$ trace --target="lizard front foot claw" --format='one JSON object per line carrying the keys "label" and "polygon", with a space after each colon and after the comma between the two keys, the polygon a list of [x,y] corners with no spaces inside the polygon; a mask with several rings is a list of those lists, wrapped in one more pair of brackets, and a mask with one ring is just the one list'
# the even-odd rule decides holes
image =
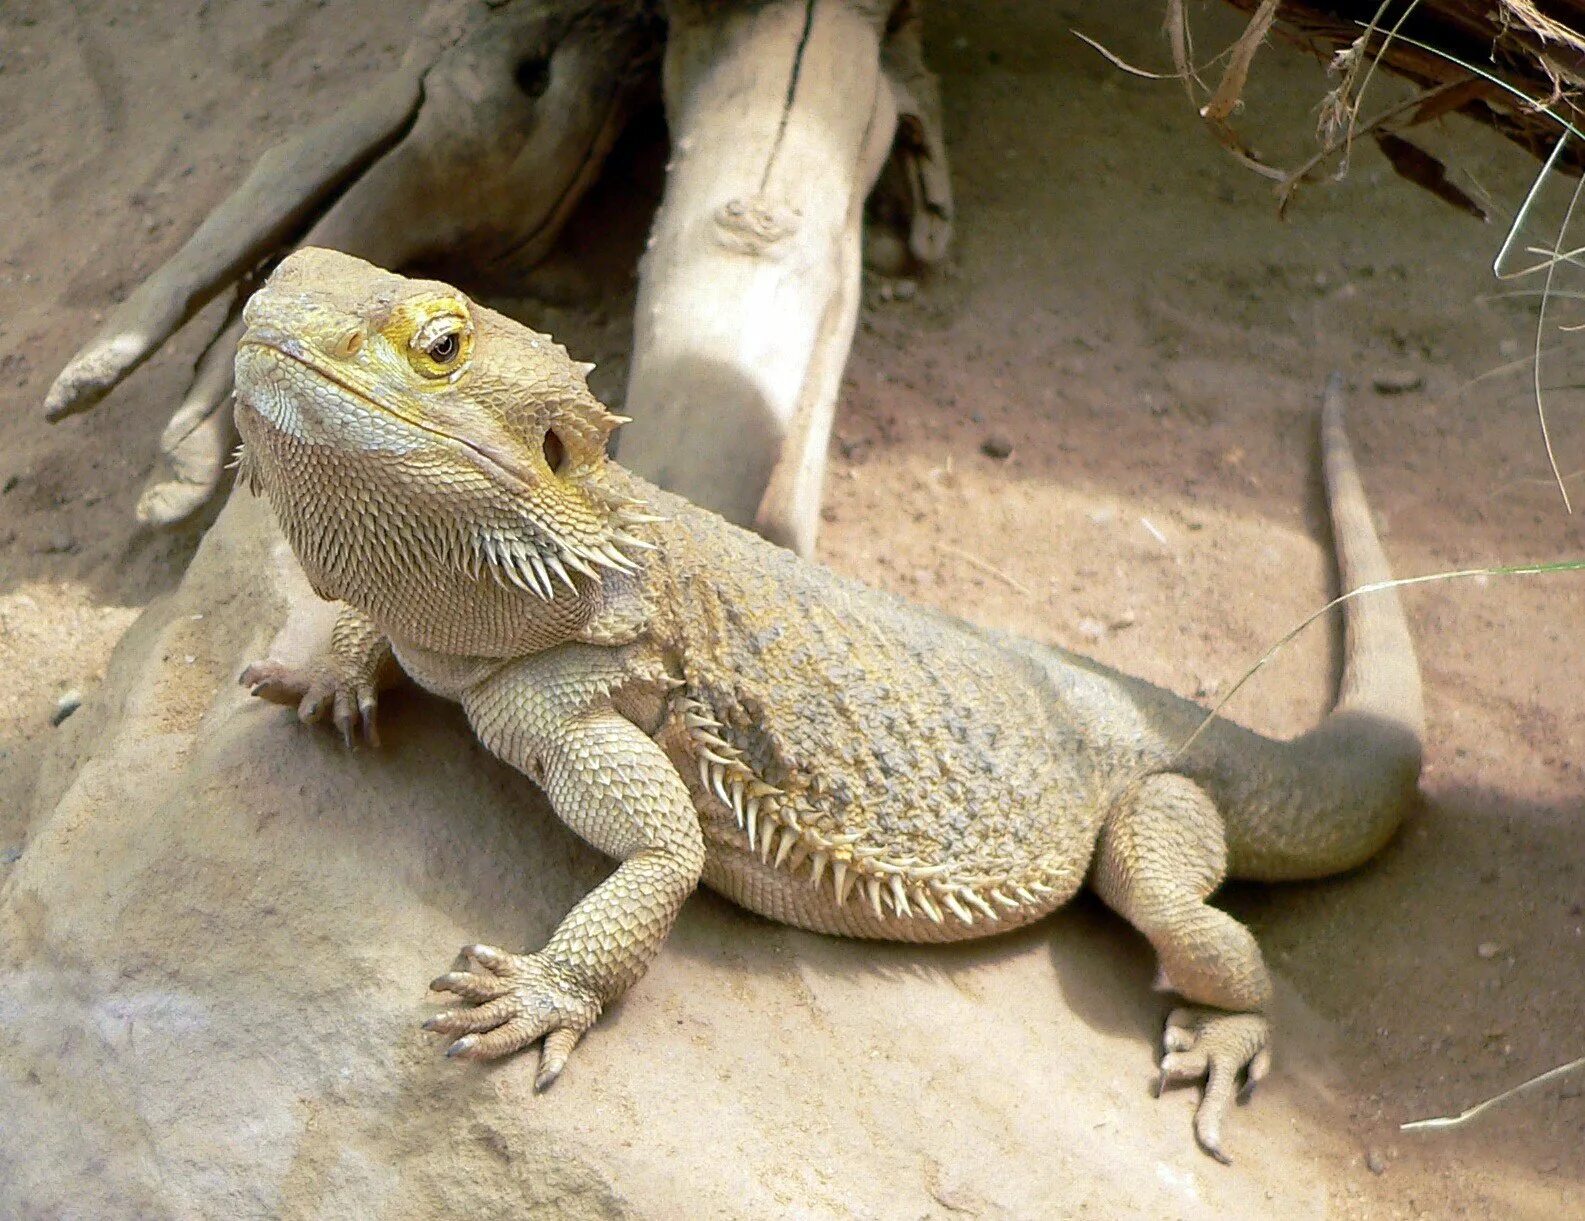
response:
{"label": "lizard front foot claw", "polygon": [[453,971],[434,980],[430,989],[450,992],[474,1003],[470,1008],[451,1009],[435,1014],[423,1023],[423,1029],[449,1035],[462,1035],[446,1051],[448,1058],[491,1059],[510,1054],[542,1038],[541,1064],[535,1080],[535,1090],[544,1090],[559,1076],[578,1041],[599,1015],[602,1005],[564,967],[541,954],[517,955],[486,945],[469,945],[461,953],[484,968],[483,972]]}
{"label": "lizard front foot claw", "polygon": [[373,680],[345,676],[329,665],[320,664],[309,667],[296,667],[268,660],[249,664],[238,680],[251,689],[252,696],[297,709],[299,720],[306,724],[321,723],[328,714],[348,747],[352,747],[358,730],[369,745],[379,746],[376,716],[379,689]]}
{"label": "lizard front foot claw", "polygon": [[[1202,1148],[1221,1163],[1231,1164],[1221,1145],[1221,1124],[1235,1097],[1245,1101],[1270,1068],[1269,1024],[1262,1015],[1180,1006],[1167,1017],[1157,1089],[1158,1097],[1168,1085],[1204,1081],[1205,1089],[1195,1116],[1195,1135]],[[1245,1080],[1241,1091],[1239,1087],[1240,1076]]]}

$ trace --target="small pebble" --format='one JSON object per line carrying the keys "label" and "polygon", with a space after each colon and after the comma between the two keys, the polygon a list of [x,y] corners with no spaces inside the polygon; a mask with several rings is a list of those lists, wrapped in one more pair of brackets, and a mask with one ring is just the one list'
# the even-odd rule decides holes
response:
{"label": "small pebble", "polygon": [[12,846],[4,849],[0,849],[0,867],[8,866],[14,864],[22,856],[22,848],[19,846]]}
{"label": "small pebble", "polygon": [[1113,631],[1126,629],[1134,626],[1137,621],[1137,613],[1130,607],[1124,610],[1110,621],[1109,626]]}
{"label": "small pebble", "polygon": [[46,554],[66,554],[75,551],[78,545],[76,541],[70,534],[63,531],[55,531],[45,542],[43,550]]}
{"label": "small pebble", "polygon": [[981,452],[987,456],[999,460],[1005,460],[1010,457],[1013,451],[1013,444],[1011,439],[1001,434],[992,434],[984,439],[980,446]]}
{"label": "small pebble", "polygon": [[1373,1174],[1380,1175],[1384,1173],[1387,1167],[1386,1159],[1379,1150],[1372,1148],[1367,1151],[1366,1158],[1366,1166]]}
{"label": "small pebble", "polygon": [[1372,379],[1373,388],[1380,394],[1391,395],[1406,393],[1420,389],[1424,383],[1424,375],[1414,370],[1404,369],[1378,372]]}
{"label": "small pebble", "polygon": [[1495,957],[1500,953],[1502,948],[1498,943],[1487,941],[1481,943],[1477,948],[1477,953],[1480,958],[1489,960]]}
{"label": "small pebble", "polygon": [[1099,640],[1105,636],[1107,627],[1099,621],[1091,618],[1085,618],[1078,621],[1076,629],[1080,636],[1091,641]]}
{"label": "small pebble", "polygon": [[50,725],[59,726],[79,708],[83,701],[82,693],[75,688],[62,694],[57,700],[50,717]]}
{"label": "small pebble", "polygon": [[914,280],[903,279],[895,282],[893,286],[893,297],[899,301],[907,301],[914,298],[917,292],[918,285]]}

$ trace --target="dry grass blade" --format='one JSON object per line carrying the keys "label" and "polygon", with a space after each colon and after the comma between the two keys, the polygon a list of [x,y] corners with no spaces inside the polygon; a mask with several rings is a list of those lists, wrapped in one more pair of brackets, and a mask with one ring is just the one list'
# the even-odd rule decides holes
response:
{"label": "dry grass blade", "polygon": [[1028,597],[1034,597],[1034,590],[1004,571],[985,561],[972,553],[939,541],[934,544],[942,552],[957,557],[983,573],[1003,582],[1016,591]]}
{"label": "dry grass blade", "polygon": [[1182,73],[1158,73],[1138,67],[1129,63],[1096,40],[1076,29],[1070,28],[1070,33],[1088,45],[1114,66],[1129,74],[1149,80],[1166,80],[1179,79]]}
{"label": "dry grass blade", "polygon": [[1192,36],[1182,0],[1169,0],[1166,23],[1173,60],[1191,105],[1196,104],[1194,85],[1206,86],[1193,67]]}
{"label": "dry grass blade", "polygon": [[[1555,257],[1546,262],[1546,277],[1538,313],[1534,353],[1533,380],[1539,422],[1546,454],[1566,511],[1572,513],[1572,507],[1566,484],[1563,480],[1543,402],[1542,369],[1542,353],[1547,309],[1553,289],[1554,276],[1560,259]],[[1583,178],[1577,180],[1558,232],[1555,250],[1561,250],[1580,198],[1581,189],[1585,182]],[[1567,134],[1559,142],[1560,147],[1567,139]]]}
{"label": "dry grass blade", "polygon": [[1539,252],[1546,256],[1543,262],[1516,272],[1504,270],[1504,266],[1540,193],[1542,187],[1561,161],[1570,136],[1582,136],[1581,130],[1545,103],[1535,101],[1495,75],[1434,47],[1410,38],[1400,37],[1400,41],[1436,55],[1488,81],[1523,101],[1536,112],[1544,114],[1558,124],[1562,132],[1528,192],[1494,261],[1493,274],[1500,279],[1513,279],[1542,269],[1546,271],[1534,347],[1533,383],[1539,422],[1549,464],[1567,512],[1572,512],[1572,504],[1558,463],[1544,406],[1541,366],[1546,308],[1554,292],[1553,284],[1557,263],[1569,260],[1561,251],[1585,179],[1578,179],[1552,251]]}
{"label": "dry grass blade", "polygon": [[1542,14],[1530,0],[1502,0],[1502,6],[1513,13],[1545,41],[1566,46],[1577,52],[1585,54],[1585,35],[1567,25]]}
{"label": "dry grass blade", "polygon": [[1400,1123],[1400,1131],[1445,1129],[1459,1126],[1499,1103],[1541,1084],[1568,1074],[1585,1066],[1585,1057],[1581,1057],[1542,1073],[1452,1116],[1442,1116]]}
{"label": "dry grass blade", "polygon": [[1392,43],[1421,0],[1412,0],[1376,48],[1357,90],[1353,89],[1354,80],[1365,60],[1365,51],[1369,41],[1379,30],[1379,24],[1389,6],[1389,0],[1383,0],[1367,25],[1364,32],[1351,48],[1344,79],[1330,97],[1328,107],[1324,108],[1322,122],[1333,136],[1338,129],[1344,132],[1343,146],[1348,149],[1353,139],[1359,112],[1372,79]]}
{"label": "dry grass blade", "polygon": [[1535,564],[1483,567],[1450,571],[1369,583],[1340,595],[1313,612],[1283,636],[1255,661],[1208,712],[1204,719],[1174,753],[1174,759],[1181,758],[1209,725],[1221,717],[1222,711],[1238,692],[1285,647],[1305,630],[1332,610],[1356,598],[1378,592],[1458,579],[1506,575],[1538,575],[1558,572],[1585,571],[1585,560]]}
{"label": "dry grass blade", "polygon": [[[1404,100],[1387,107],[1370,119],[1359,131],[1373,135],[1386,124],[1410,111],[1418,113],[1421,108],[1431,105],[1444,94],[1451,93],[1470,83],[1468,79],[1461,81],[1452,81],[1432,87]],[[1343,142],[1334,138],[1326,142],[1321,149],[1301,165],[1287,174],[1279,186],[1279,217],[1285,213],[1300,185],[1311,179],[1316,170],[1343,147]],[[1420,120],[1411,117],[1410,125]]]}

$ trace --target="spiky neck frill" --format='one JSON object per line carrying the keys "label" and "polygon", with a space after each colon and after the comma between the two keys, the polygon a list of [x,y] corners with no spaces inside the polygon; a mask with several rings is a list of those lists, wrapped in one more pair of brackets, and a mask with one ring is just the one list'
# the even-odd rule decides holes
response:
{"label": "spiky neck frill", "polygon": [[267,499],[315,591],[359,607],[390,633],[427,648],[480,656],[509,656],[572,638],[598,612],[606,584],[639,572],[652,545],[642,534],[653,518],[640,500],[596,477],[585,482],[590,501],[600,512],[599,529],[563,533],[535,520],[524,503],[480,472],[461,471],[438,454],[352,453],[292,436],[239,402],[238,418],[245,440],[238,458],[239,478]]}

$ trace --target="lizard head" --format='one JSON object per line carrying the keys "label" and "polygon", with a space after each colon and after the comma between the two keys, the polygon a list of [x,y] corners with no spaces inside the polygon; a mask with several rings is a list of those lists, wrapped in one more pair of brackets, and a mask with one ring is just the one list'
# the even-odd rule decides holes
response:
{"label": "lizard head", "polygon": [[588,366],[572,361],[563,347],[439,282],[408,279],[338,252],[307,247],[290,255],[246,304],[236,362],[237,415],[245,443],[241,469],[250,484],[268,494],[306,568],[321,567],[380,532],[402,552],[483,573],[551,599],[554,578],[574,590],[568,569],[597,579],[600,569],[632,570],[634,550],[647,546],[627,529],[647,519],[640,503],[611,487],[607,441],[624,418],[607,411],[587,388]]}

